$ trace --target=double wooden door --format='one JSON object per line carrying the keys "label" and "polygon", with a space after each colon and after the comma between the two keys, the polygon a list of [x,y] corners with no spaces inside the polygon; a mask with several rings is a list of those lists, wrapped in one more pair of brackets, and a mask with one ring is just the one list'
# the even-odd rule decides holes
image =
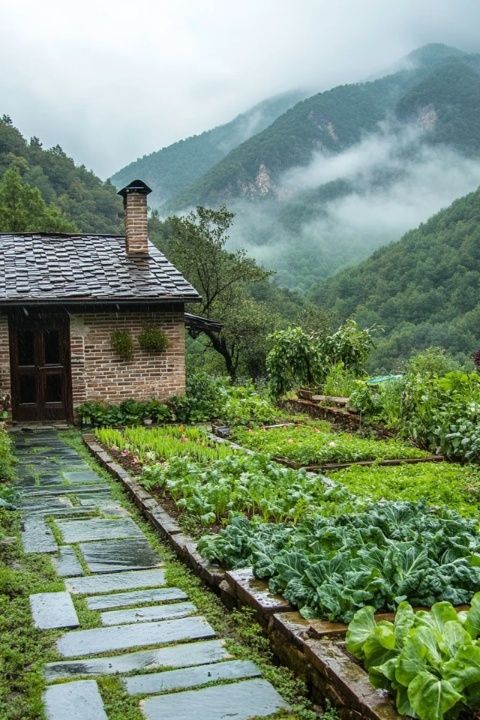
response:
{"label": "double wooden door", "polygon": [[25,316],[20,313],[10,318],[10,340],[12,399],[12,416],[15,421],[47,421],[70,420],[72,414],[70,364],[69,319],[66,314],[36,313]]}

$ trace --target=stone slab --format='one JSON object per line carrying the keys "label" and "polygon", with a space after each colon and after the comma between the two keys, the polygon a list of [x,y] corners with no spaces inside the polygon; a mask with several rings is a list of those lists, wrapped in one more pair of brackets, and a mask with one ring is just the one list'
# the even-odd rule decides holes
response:
{"label": "stone slab", "polygon": [[94,680],[82,680],[48,687],[44,694],[44,701],[48,720],[91,720],[108,720],[97,684]]}
{"label": "stone slab", "polygon": [[79,469],[74,471],[64,472],[62,473],[65,479],[70,483],[82,483],[80,484],[99,482],[99,484],[102,480],[96,472],[89,470],[86,465],[85,469]]}
{"label": "stone slab", "polygon": [[170,668],[189,667],[217,662],[232,658],[225,648],[223,641],[217,639],[183,643],[176,645],[98,658],[49,663],[45,668],[45,676],[48,682],[88,675],[92,676],[122,674],[133,672],[154,670],[158,668]]}
{"label": "stone slab", "polygon": [[227,685],[223,685],[173,693],[147,699],[142,704],[142,709],[148,720],[165,720],[170,717],[179,720],[226,720],[246,720],[250,718],[266,717],[281,709],[287,709],[287,705],[269,682],[261,679],[253,679]]}
{"label": "stone slab", "polygon": [[69,591],[78,594],[90,594],[105,593],[120,590],[127,590],[161,586],[165,584],[165,574],[163,570],[159,569],[149,569],[151,570],[130,571],[126,572],[102,574],[80,578],[65,578],[66,586]]}
{"label": "stone slab", "polygon": [[196,606],[189,602],[184,603],[174,603],[145,607],[141,607],[128,610],[117,610],[101,613],[101,618],[102,624],[107,626],[133,623],[137,623],[183,617],[193,614],[197,611]]}
{"label": "stone slab", "polygon": [[237,680],[246,678],[259,677],[261,673],[257,666],[251,661],[232,660],[232,661],[204,665],[193,668],[186,668],[156,673],[151,673],[125,678],[123,682],[129,695],[147,695],[189,688],[219,681]]}
{"label": "stone slab", "polygon": [[28,517],[24,519],[22,535],[22,541],[24,550],[26,554],[39,553],[52,553],[58,551],[58,546],[53,535],[52,531],[43,518],[35,516],[36,517]]}
{"label": "stone slab", "polygon": [[269,616],[275,613],[293,610],[289,603],[279,595],[275,595],[270,592],[266,583],[255,578],[251,568],[246,568],[233,571],[226,571],[225,577],[239,600],[253,608],[262,615]]}
{"label": "stone slab", "polygon": [[93,654],[171,642],[178,642],[192,639],[213,637],[215,633],[213,629],[203,617],[189,617],[180,619],[169,620],[73,631],[64,634],[57,642],[57,648],[62,657],[80,657]]}
{"label": "stone slab", "polygon": [[79,622],[78,617],[71,598],[70,594],[66,592],[52,592],[50,593],[39,593],[30,595],[29,598],[34,624],[38,629],[49,629],[79,627]]}
{"label": "stone slab", "polygon": [[142,537],[136,538],[86,543],[80,544],[80,549],[89,569],[93,573],[113,572],[146,569],[160,565],[160,559],[157,553],[152,550],[146,539]]}
{"label": "stone slab", "polygon": [[106,485],[100,485],[93,487],[88,485],[84,486],[67,486],[65,485],[61,487],[45,488],[37,486],[22,487],[21,491],[22,497],[36,497],[62,495],[75,494],[73,495],[98,494],[102,494],[106,495],[110,492],[110,488]]}
{"label": "stone slab", "polygon": [[105,610],[111,608],[118,608],[149,603],[182,600],[188,599],[186,594],[179,588],[150,589],[121,593],[117,593],[106,595],[91,596],[86,598],[88,608],[92,610]]}
{"label": "stone slab", "polygon": [[81,576],[84,574],[80,563],[72,547],[68,546],[60,546],[58,557],[53,557],[52,560],[57,574],[61,577],[70,577]]}
{"label": "stone slab", "polygon": [[117,519],[111,520],[99,519],[72,521],[59,521],[57,524],[61,532],[66,543],[73,543],[112,539],[116,539],[130,537],[143,537],[143,535],[135,522],[129,518],[118,520]]}

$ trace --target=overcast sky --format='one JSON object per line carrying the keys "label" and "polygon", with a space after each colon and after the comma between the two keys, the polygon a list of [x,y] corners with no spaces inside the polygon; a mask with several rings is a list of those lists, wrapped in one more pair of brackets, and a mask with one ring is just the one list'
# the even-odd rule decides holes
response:
{"label": "overcast sky", "polygon": [[0,114],[7,113],[26,136],[38,135],[47,147],[58,143],[70,155],[105,178],[139,156],[226,121],[266,97],[297,87],[327,88],[340,83],[356,81],[387,69],[410,50],[429,42],[442,42],[473,51],[480,51],[480,0],[136,0],[0,0]]}

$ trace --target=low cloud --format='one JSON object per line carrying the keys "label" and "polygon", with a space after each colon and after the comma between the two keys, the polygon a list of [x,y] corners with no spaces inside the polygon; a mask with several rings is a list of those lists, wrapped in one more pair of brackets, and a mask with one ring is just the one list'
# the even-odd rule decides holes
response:
{"label": "low cloud", "polygon": [[[415,127],[397,129],[385,123],[378,132],[365,138],[355,146],[335,156],[316,153],[308,167],[290,169],[277,185],[278,201],[272,201],[252,207],[245,202],[236,206],[237,217],[232,239],[233,245],[244,247],[262,263],[277,270],[279,283],[292,287],[309,285],[314,277],[320,279],[339,269],[366,257],[375,249],[400,237],[458,198],[476,189],[480,184],[480,161],[470,159],[450,148],[425,142],[429,132]],[[325,202],[312,201],[312,192],[334,181],[343,181],[343,194]],[[288,222],[288,214],[304,202],[306,220]],[[308,257],[308,267],[302,271],[302,257]],[[302,283],[303,272],[308,275]]]}

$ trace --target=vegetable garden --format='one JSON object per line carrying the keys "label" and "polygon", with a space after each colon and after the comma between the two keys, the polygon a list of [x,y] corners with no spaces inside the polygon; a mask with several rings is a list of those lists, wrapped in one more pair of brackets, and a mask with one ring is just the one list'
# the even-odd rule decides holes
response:
{"label": "vegetable garden", "polygon": [[[306,618],[348,623],[347,649],[367,670],[373,685],[391,691],[399,713],[422,720],[474,717],[480,703],[479,614],[480,566],[479,501],[480,489],[478,417],[480,405],[480,381],[477,374],[449,369],[445,373],[428,358],[389,384],[370,385],[360,376],[361,358],[353,353],[356,378],[349,374],[350,405],[360,411],[370,431],[358,433],[339,432],[332,423],[283,414],[266,395],[251,388],[222,388],[220,395],[200,393],[203,404],[188,397],[177,404],[174,420],[203,422],[223,419],[230,427],[229,443],[214,438],[205,426],[161,425],[154,427],[97,428],[95,437],[135,471],[142,486],[174,508],[179,523],[198,539],[198,549],[204,558],[230,570],[248,567]],[[334,372],[324,371],[322,381],[341,391],[342,369],[336,356]],[[391,429],[392,439],[379,439],[374,435],[377,422]],[[333,464],[349,466],[344,469],[327,471],[327,476],[307,471]],[[445,454],[444,462],[428,462],[432,452]],[[285,390],[293,383],[291,376],[275,385]],[[384,612],[397,612],[392,622],[377,615]],[[270,364],[281,370],[279,357]],[[385,467],[385,461],[396,461],[398,465]],[[324,354],[313,358],[319,364]],[[355,463],[370,462],[368,468]]]}

